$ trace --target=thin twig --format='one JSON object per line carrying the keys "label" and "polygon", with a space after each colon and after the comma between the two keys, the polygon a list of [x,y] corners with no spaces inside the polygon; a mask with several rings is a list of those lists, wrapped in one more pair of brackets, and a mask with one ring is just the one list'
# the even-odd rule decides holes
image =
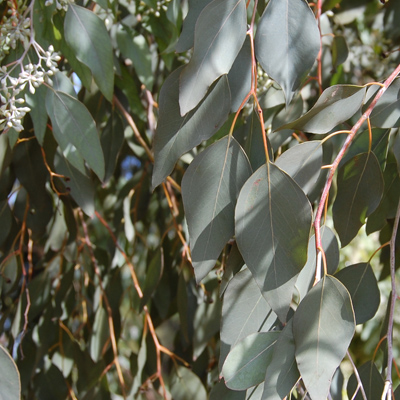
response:
{"label": "thin twig", "polygon": [[348,350],[347,351],[347,356],[353,368],[354,374],[358,383],[357,388],[354,394],[353,398],[355,398],[356,393],[357,395],[358,390],[361,390],[361,393],[364,400],[368,400],[362,383],[360,376],[352,358]]}

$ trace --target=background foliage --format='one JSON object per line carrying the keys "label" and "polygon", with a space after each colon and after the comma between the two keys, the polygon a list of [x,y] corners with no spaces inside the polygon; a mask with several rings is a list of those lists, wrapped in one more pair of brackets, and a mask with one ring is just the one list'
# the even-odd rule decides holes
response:
{"label": "background foliage", "polygon": [[2,399],[53,399],[278,399],[385,399],[400,398],[398,323],[395,317],[396,271],[399,266],[400,170],[400,79],[400,2],[393,0],[328,0],[309,3],[304,0],[104,0],[76,3],[66,0],[2,0],[0,51],[0,225],[0,390]]}

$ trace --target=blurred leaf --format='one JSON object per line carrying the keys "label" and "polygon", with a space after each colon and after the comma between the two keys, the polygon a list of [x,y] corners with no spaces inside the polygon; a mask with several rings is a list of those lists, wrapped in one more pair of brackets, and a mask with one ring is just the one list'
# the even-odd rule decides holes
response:
{"label": "blurred leaf", "polygon": [[361,153],[350,160],[339,169],[337,181],[338,190],[336,198],[332,209],[335,228],[338,233],[341,243],[341,247],[346,247],[356,235],[368,216],[378,207],[384,190],[382,173],[379,166],[376,156],[372,153]]}
{"label": "blurred leaf", "polygon": [[175,372],[170,379],[170,388],[171,394],[174,399],[184,399],[203,400],[207,398],[207,394],[205,389],[199,377],[189,369],[182,366],[178,366]]}
{"label": "blurred leaf", "polygon": [[46,100],[46,108],[52,122],[53,129],[53,133],[57,142],[64,142],[66,137],[77,149],[80,154],[96,174],[101,181],[104,177],[105,171],[104,158],[97,130],[93,119],[87,109],[82,103],[65,93],[56,91],[48,90]]}
{"label": "blurred leaf", "polygon": [[41,146],[43,146],[44,136],[46,131],[48,118],[47,113],[45,106],[45,102],[47,91],[46,85],[40,85],[35,91],[34,95],[28,91],[25,95],[26,104],[31,109],[30,114],[34,127],[35,135],[39,142]]}
{"label": "blurred leaf", "polygon": [[4,200],[0,201],[0,227],[1,225],[0,234],[0,245],[2,245],[5,240],[6,240],[9,233],[12,225],[12,221],[13,217],[7,200]]}
{"label": "blurred leaf", "polygon": [[164,267],[164,260],[163,249],[161,248],[156,251],[156,252],[149,264],[148,268],[146,272],[146,277],[143,292],[143,296],[140,303],[140,309],[142,309],[147,303],[153,294],[157,287],[162,275]]}
{"label": "blurred leaf", "polygon": [[332,276],[327,275],[322,278],[308,293],[299,305],[294,315],[293,329],[296,351],[296,359],[298,367],[306,388],[312,398],[319,399],[326,398],[328,394],[332,376],[345,355],[355,330],[355,322],[350,295],[342,283]]}
{"label": "blurred leaf", "polygon": [[228,285],[231,280],[241,269],[244,265],[244,261],[240,253],[236,241],[232,246],[226,263],[224,273],[221,281],[220,288],[220,296],[224,296],[223,295]]}
{"label": "blurred leaf", "polygon": [[268,75],[282,87],[286,98],[286,105],[289,105],[293,95],[313,65],[320,49],[320,35],[314,15],[306,1],[302,0],[270,0],[258,24],[255,41],[255,51],[259,62]]}
{"label": "blurred leaf", "polygon": [[[359,368],[358,371],[361,381],[362,382],[367,399],[380,399],[382,395],[384,387],[384,382],[382,377],[378,370],[373,361],[368,361]],[[350,377],[347,386],[347,392],[349,396],[355,400],[363,400],[363,395],[359,389],[355,398],[354,395],[357,389],[358,383],[354,373]]]}
{"label": "blurred leaf", "polygon": [[345,37],[340,35],[335,35],[333,39],[332,46],[332,63],[334,68],[338,68],[338,65],[343,64],[346,60],[348,56],[349,51]]}
{"label": "blurred leaf", "polygon": [[21,397],[21,389],[20,376],[16,365],[12,358],[6,349],[0,344],[0,376],[1,398],[3,400],[19,400]]}
{"label": "blurred leaf", "polygon": [[234,208],[238,194],[242,186],[251,173],[251,168],[243,150],[234,138],[227,136],[210,146],[196,157],[187,169],[182,181],[182,195],[189,231],[192,263],[194,267],[197,282],[201,281],[214,266],[225,244],[234,234]]}
{"label": "blurred leaf", "polygon": [[229,353],[222,368],[221,374],[224,378],[227,387],[234,390],[245,390],[262,382],[265,378],[265,372],[272,358],[272,353],[276,342],[281,332],[258,332],[249,335],[236,344]]}
{"label": "blurred leaf", "polygon": [[324,134],[329,132],[338,125],[352,117],[359,109],[363,103],[366,87],[349,85],[336,85],[328,88],[324,91],[314,106],[308,112],[298,119],[280,127],[279,130],[291,128],[290,129],[300,130],[311,133],[320,134]]}
{"label": "blurred leaf", "polygon": [[71,4],[67,11],[64,24],[65,40],[75,53],[77,59],[89,67],[92,72],[95,81],[97,85],[106,98],[111,102],[113,95],[114,76],[113,65],[113,53],[110,38],[103,21],[95,14],[91,11],[87,9],[74,4]]}
{"label": "blurred leaf", "polygon": [[229,390],[226,386],[222,379],[217,384],[213,386],[209,395],[209,400],[222,400],[220,399],[229,400],[245,400],[246,398],[246,392],[244,391]]}
{"label": "blurred leaf", "polygon": [[246,6],[244,0],[214,0],[204,8],[196,22],[194,40],[194,50],[191,60],[182,70],[179,81],[179,95],[180,115],[184,116],[198,105],[213,82],[222,75],[228,73],[242,46],[246,36],[247,25],[246,20]]}
{"label": "blurred leaf", "polygon": [[41,371],[36,377],[35,381],[35,386],[38,388],[37,393],[38,398],[42,400],[59,400],[65,399],[68,395],[69,391],[64,378],[61,372],[55,365],[51,365],[46,371]]}
{"label": "blurred leaf", "polygon": [[96,312],[91,335],[89,347],[89,352],[91,357],[93,361],[97,362],[102,359],[107,341],[111,346],[110,341],[110,335],[108,319],[108,315],[106,309],[100,304]]}
{"label": "blurred leaf", "polygon": [[369,263],[361,263],[352,265],[346,267],[336,273],[335,277],[343,283],[349,292],[351,297],[356,320],[356,324],[362,324],[371,319],[377,311],[380,303],[380,293],[374,273]]}
{"label": "blurred leaf", "polygon": [[[158,125],[154,140],[154,152],[155,162],[152,181],[153,189],[157,186],[171,173],[176,162],[182,155],[192,149],[203,141],[209,139],[220,128],[227,118],[230,108],[230,93],[227,78],[223,77],[218,81],[201,104],[194,110],[184,117],[180,117],[178,100],[180,67],[170,75],[165,82],[160,92],[159,106],[160,110]],[[218,103],[218,107],[214,106]]]}
{"label": "blurred leaf", "polygon": [[236,238],[240,252],[257,283],[273,310],[277,313],[281,321],[285,321],[291,300],[296,277],[307,260],[307,247],[311,224],[311,207],[304,193],[290,177],[275,165],[271,163],[267,163],[256,171],[245,183],[239,195],[235,212],[236,230]]}
{"label": "blurred leaf", "polygon": [[22,269],[20,257],[14,256],[10,257],[5,260],[2,260],[1,269],[1,281],[2,283],[1,288],[1,292],[3,296],[8,294],[17,289],[21,282]]}

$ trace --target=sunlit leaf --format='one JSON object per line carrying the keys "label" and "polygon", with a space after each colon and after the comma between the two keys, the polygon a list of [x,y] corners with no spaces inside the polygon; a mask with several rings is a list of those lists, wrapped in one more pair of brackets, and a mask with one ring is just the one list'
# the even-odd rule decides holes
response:
{"label": "sunlit leaf", "polygon": [[320,49],[320,35],[314,15],[306,1],[302,0],[270,0],[259,22],[256,34],[255,43],[256,56],[262,67],[272,79],[276,81],[284,90],[287,106],[290,102],[294,94],[313,65]]}
{"label": "sunlit leaf", "polygon": [[350,295],[342,283],[332,276],[327,275],[322,278],[308,293],[298,306],[294,316],[293,329],[296,351],[296,358],[298,367],[306,388],[312,398],[319,399],[325,399],[328,394],[332,376],[345,355],[355,330],[355,322]]}
{"label": "sunlit leaf", "polygon": [[196,157],[187,170],[182,181],[182,195],[189,231],[192,263],[194,267],[197,282],[201,281],[214,266],[225,244],[234,234],[234,209],[237,197],[242,186],[251,173],[251,168],[243,150],[234,138],[228,136],[210,146]]}
{"label": "sunlit leaf", "polygon": [[90,355],[93,360],[97,363],[103,356],[103,352],[105,348],[106,343],[109,342],[110,336],[109,327],[108,316],[107,312],[104,307],[100,305],[97,310],[95,315],[89,348]]}
{"label": "sunlit leaf", "polygon": [[247,27],[246,18],[246,5],[244,0],[214,0],[206,6],[200,15],[196,23],[194,39],[194,50],[190,62],[185,66],[180,75],[179,94],[180,114],[183,116],[196,107],[205,95],[208,89],[215,80],[222,75],[228,73],[240,50],[245,39]]}

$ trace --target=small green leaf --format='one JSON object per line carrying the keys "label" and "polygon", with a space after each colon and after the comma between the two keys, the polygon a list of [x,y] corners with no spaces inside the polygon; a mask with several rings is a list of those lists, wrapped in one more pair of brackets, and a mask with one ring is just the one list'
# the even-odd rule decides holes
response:
{"label": "small green leaf", "polygon": [[265,378],[266,369],[272,358],[272,352],[275,344],[281,332],[257,332],[246,337],[235,345],[230,352],[227,357],[222,368],[221,374],[224,378],[227,387],[234,390],[245,390],[262,382]]}
{"label": "small green leaf", "polygon": [[270,0],[259,22],[255,39],[255,47],[256,57],[267,74],[281,86],[285,94],[287,106],[289,104],[295,92],[313,65],[320,49],[320,34],[316,20],[307,2],[303,0]]}
{"label": "small green leaf", "polygon": [[335,35],[333,39],[332,46],[332,63],[334,68],[337,68],[339,65],[344,63],[348,57],[349,51],[345,37],[340,35]]}
{"label": "small green leaf", "polygon": [[95,316],[93,327],[90,338],[89,351],[91,357],[96,363],[103,358],[106,344],[110,339],[109,325],[108,320],[108,316],[107,312],[104,307],[100,305],[97,310]]}
{"label": "small green leaf", "polygon": [[64,143],[68,139],[72,143],[89,166],[102,181],[105,171],[104,158],[97,130],[93,118],[85,106],[73,97],[65,93],[51,90],[48,90],[46,100],[46,108],[51,120],[53,128],[53,133],[58,143]]}
{"label": "small green leaf", "polygon": [[298,119],[280,127],[279,130],[290,128],[316,134],[324,134],[329,132],[336,126],[352,117],[359,109],[363,102],[366,89],[365,87],[349,85],[336,85],[330,87],[324,91],[314,106],[308,112]]}
{"label": "small green leaf", "polygon": [[246,5],[244,0],[213,0],[202,11],[196,23],[194,41],[194,50],[191,60],[183,69],[180,76],[179,95],[180,115],[184,116],[199,104],[214,81],[222,75],[228,73],[242,46],[246,36],[247,25],[246,16]]}
{"label": "small green leaf", "polygon": [[294,315],[293,329],[296,351],[296,361],[305,386],[312,399],[325,399],[328,394],[332,376],[345,355],[355,330],[354,314],[350,296],[343,284],[334,277],[327,275],[322,278],[308,293],[299,305]]}
{"label": "small green leaf", "polygon": [[272,163],[267,163],[256,171],[243,186],[238,199],[235,213],[236,231],[236,238],[239,249],[247,265],[266,299],[282,321],[285,321],[291,300],[296,277],[307,260],[307,249],[311,224],[311,206],[304,193],[296,183],[284,172]]}
{"label": "small green leaf", "polygon": [[113,52],[110,38],[103,21],[95,14],[91,11],[87,9],[71,3],[66,14],[64,25],[65,40],[75,53],[77,59],[89,67],[92,72],[95,81],[97,85],[106,98],[111,101],[113,96],[114,82],[113,57]]}
{"label": "small green leaf", "polygon": [[345,267],[334,275],[343,283],[349,292],[351,297],[356,320],[356,324],[362,324],[371,319],[377,311],[380,303],[380,293],[376,279],[370,264],[368,263],[360,263]]}
{"label": "small green leaf", "polygon": [[[192,149],[203,141],[209,139],[223,124],[226,120],[228,116],[230,108],[230,93],[227,78],[223,76],[210,91],[208,95],[199,106],[184,117],[181,117],[179,110],[179,77],[182,67],[172,73],[167,79],[161,89],[159,103],[160,113],[156,132],[154,140],[154,153],[155,163],[153,172],[152,183],[153,188],[159,185],[171,172],[177,160],[185,153]],[[218,103],[218,107],[214,106]]]}
{"label": "small green leaf", "polygon": [[194,268],[197,282],[201,281],[214,266],[225,244],[234,234],[234,209],[239,191],[244,183],[251,173],[251,168],[243,150],[234,138],[227,136],[210,146],[196,157],[188,168],[182,180],[182,195],[189,231],[192,263]]}
{"label": "small green leaf", "polygon": [[383,194],[384,184],[381,170],[375,155],[372,153],[362,153],[354,157],[339,169],[337,181],[337,195],[332,209],[334,225],[341,242],[341,247],[346,246],[356,235],[368,216],[378,207]]}
{"label": "small green leaf", "polygon": [[2,400],[21,400],[21,390],[20,375],[16,365],[12,358],[6,349],[0,344],[0,382],[1,394],[0,396]]}
{"label": "small green leaf", "polygon": [[170,389],[172,398],[177,399],[203,400],[207,398],[207,393],[200,379],[194,372],[189,369],[182,366],[178,366],[175,374],[174,372],[170,380]]}

